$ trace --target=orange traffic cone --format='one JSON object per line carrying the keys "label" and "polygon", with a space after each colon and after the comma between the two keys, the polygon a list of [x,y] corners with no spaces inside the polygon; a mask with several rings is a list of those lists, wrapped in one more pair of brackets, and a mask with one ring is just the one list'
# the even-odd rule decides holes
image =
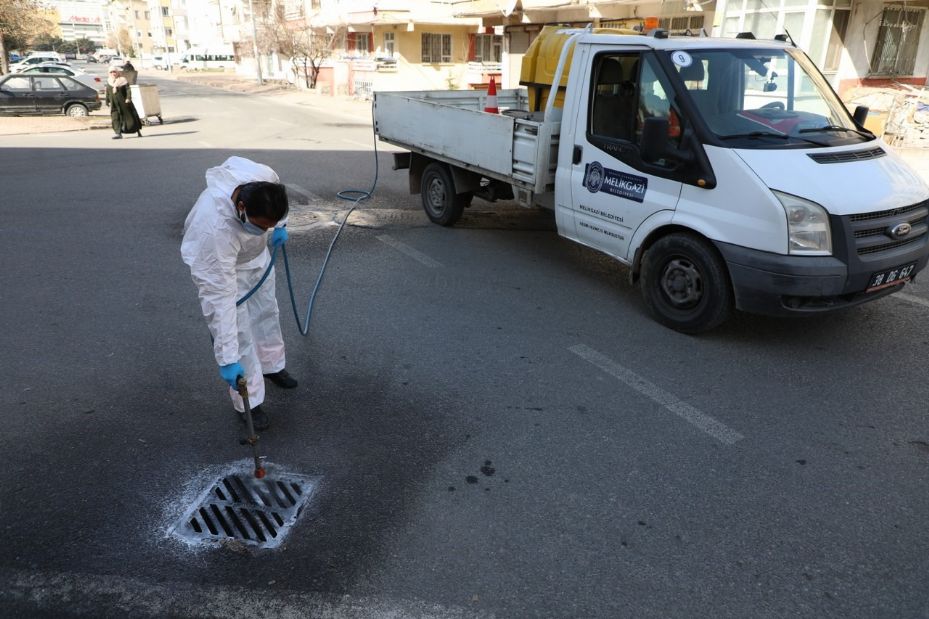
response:
{"label": "orange traffic cone", "polygon": [[492,75],[490,81],[487,91],[484,112],[496,114],[500,113],[497,100],[497,93],[495,79]]}

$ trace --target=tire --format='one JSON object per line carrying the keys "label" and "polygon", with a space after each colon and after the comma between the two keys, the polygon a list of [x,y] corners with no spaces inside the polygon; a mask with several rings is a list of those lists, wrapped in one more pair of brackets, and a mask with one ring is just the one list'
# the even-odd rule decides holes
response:
{"label": "tire", "polygon": [[451,226],[458,221],[465,207],[470,201],[469,193],[459,195],[455,193],[454,181],[450,172],[446,165],[436,162],[432,162],[426,166],[423,172],[421,182],[421,191],[424,210],[431,221],[442,226]]}
{"label": "tire", "polygon": [[687,233],[674,233],[661,238],[649,248],[643,257],[640,286],[645,303],[655,319],[661,324],[683,333],[696,334],[708,331],[721,324],[730,316],[733,306],[733,293],[725,264],[711,245],[700,238]]}
{"label": "tire", "polygon": [[88,116],[89,113],[87,108],[81,104],[71,104],[66,108],[65,113],[68,116],[74,118],[82,118]]}

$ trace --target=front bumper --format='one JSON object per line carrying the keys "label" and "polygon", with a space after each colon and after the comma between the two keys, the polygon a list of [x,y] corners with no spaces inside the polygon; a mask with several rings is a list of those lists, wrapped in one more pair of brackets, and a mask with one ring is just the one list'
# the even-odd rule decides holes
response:
{"label": "front bumper", "polygon": [[917,264],[913,276],[924,268],[929,260],[929,234],[920,240],[879,255],[875,253],[862,256],[855,254],[849,257],[846,252],[838,252],[833,256],[794,256],[774,254],[719,242],[715,243],[727,264],[734,292],[736,308],[748,312],[778,316],[819,313],[853,306],[889,295],[902,289],[905,284],[865,293],[873,274],[913,262]]}

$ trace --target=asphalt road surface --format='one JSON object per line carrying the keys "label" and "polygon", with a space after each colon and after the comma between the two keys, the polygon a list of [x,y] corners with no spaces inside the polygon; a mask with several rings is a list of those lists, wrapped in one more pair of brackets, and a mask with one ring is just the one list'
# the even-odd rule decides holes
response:
{"label": "asphalt road surface", "polygon": [[653,323],[621,266],[558,237],[546,213],[493,207],[477,200],[458,227],[431,226],[382,150],[376,197],[356,212],[336,245],[306,339],[297,333],[281,272],[277,281],[290,371],[301,385],[288,393],[269,387],[267,406],[275,422],[260,440],[270,468],[320,480],[308,504],[280,548],[190,547],[167,532],[223,469],[250,456],[213,361],[208,334],[179,247],[183,219],[204,185],[203,171],[235,154],[270,164],[290,187],[294,203],[289,254],[301,313],[344,208],[337,190],[370,187],[375,173],[370,122],[363,104],[249,96],[157,79],[165,122],[118,142],[102,131],[11,137],[0,142],[0,314],[0,409],[4,425],[0,438],[0,611],[5,616],[664,617],[929,617],[929,429],[928,425],[929,277],[888,299],[827,316],[793,321],[741,315],[704,337],[683,336]]}

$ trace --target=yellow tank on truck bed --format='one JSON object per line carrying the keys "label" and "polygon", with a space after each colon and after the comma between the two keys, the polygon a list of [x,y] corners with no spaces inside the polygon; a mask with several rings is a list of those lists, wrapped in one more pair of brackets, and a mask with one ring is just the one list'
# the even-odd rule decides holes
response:
{"label": "yellow tank on truck bed", "polygon": [[[532,42],[522,60],[520,79],[520,84],[528,88],[529,111],[541,111],[555,78],[555,74],[564,44],[575,32],[568,32],[566,26],[548,25],[543,28],[537,38]],[[563,99],[573,55],[573,48],[568,54],[555,102],[555,107],[559,108],[563,107]],[[617,28],[595,28],[590,31],[596,34],[629,35],[641,35],[637,30]]]}

